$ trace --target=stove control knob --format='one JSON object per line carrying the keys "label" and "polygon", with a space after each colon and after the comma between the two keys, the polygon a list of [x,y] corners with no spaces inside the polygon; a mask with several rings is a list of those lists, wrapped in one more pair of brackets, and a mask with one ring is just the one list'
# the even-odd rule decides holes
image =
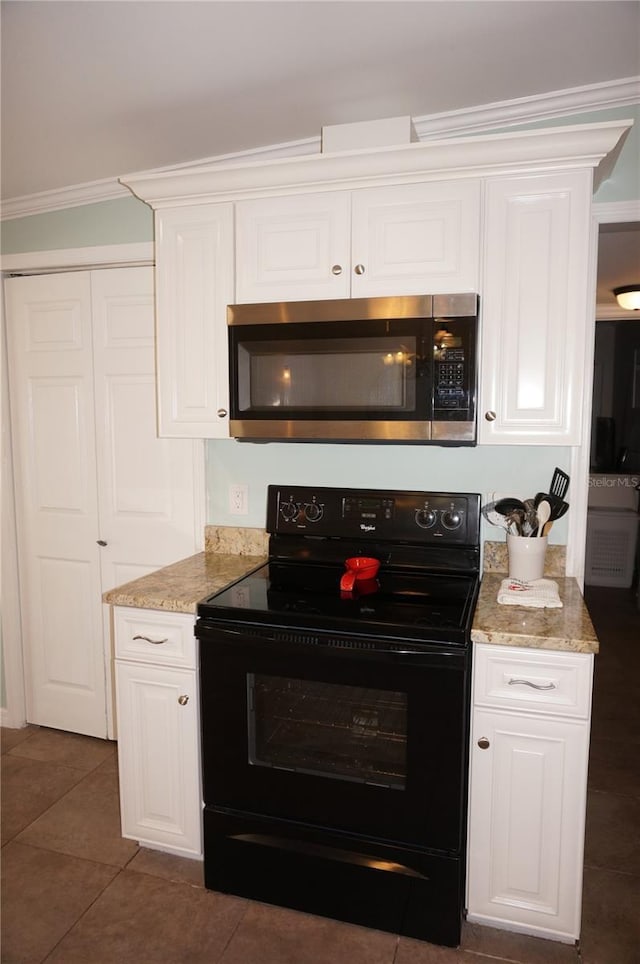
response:
{"label": "stove control knob", "polygon": [[442,513],[442,520],[443,526],[447,529],[454,530],[460,527],[462,523],[462,513],[452,505],[449,510]]}
{"label": "stove control knob", "polygon": [[418,526],[424,529],[428,529],[434,526],[436,519],[436,512],[428,507],[416,510],[415,520]]}
{"label": "stove control knob", "polygon": [[308,522],[313,523],[319,522],[323,516],[324,506],[314,502],[305,504],[305,515]]}
{"label": "stove control knob", "polygon": [[280,509],[281,515],[286,522],[294,522],[297,520],[300,510],[300,505],[292,501],[282,503]]}

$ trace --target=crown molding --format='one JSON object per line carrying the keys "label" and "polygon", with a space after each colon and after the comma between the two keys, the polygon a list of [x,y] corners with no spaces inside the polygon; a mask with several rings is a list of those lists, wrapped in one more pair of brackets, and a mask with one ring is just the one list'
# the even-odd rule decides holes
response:
{"label": "crown molding", "polygon": [[123,188],[115,177],[101,180],[4,200],[1,205],[1,217],[2,221],[46,213],[130,196],[130,192]]}
{"label": "crown molding", "polygon": [[268,163],[205,165],[186,170],[125,176],[121,179],[135,195],[155,209],[307,192],[311,187],[315,190],[349,190],[371,186],[410,183],[418,178],[423,181],[445,178],[533,173],[559,169],[593,168],[596,187],[608,169],[634,121],[622,120],[596,124],[574,125],[428,141],[389,147],[272,160]]}
{"label": "crown molding", "polygon": [[[414,118],[414,127],[420,140],[449,135],[467,135],[591,111],[631,106],[640,102],[640,77],[631,77],[543,94]],[[0,211],[0,220],[11,220],[130,196],[130,192],[116,177],[99,180],[5,200]],[[146,171],[147,175],[191,170],[195,168],[233,163],[249,163],[316,154],[321,152],[321,136],[269,146]]]}
{"label": "crown molding", "polygon": [[420,140],[435,136],[480,133],[507,127],[538,122],[593,111],[633,106],[640,103],[640,75],[611,81],[500,102],[415,118],[414,126]]}

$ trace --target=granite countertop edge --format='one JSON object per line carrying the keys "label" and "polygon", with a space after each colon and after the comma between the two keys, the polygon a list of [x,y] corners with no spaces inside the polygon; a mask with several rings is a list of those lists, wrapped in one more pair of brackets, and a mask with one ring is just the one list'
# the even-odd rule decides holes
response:
{"label": "granite countertop edge", "polygon": [[238,580],[265,563],[268,556],[215,552],[201,552],[106,592],[102,596],[103,602],[111,605],[180,613],[195,614],[198,602]]}
{"label": "granite countertop edge", "polygon": [[563,606],[559,608],[537,608],[514,605],[502,605],[496,601],[501,582],[506,576],[506,572],[485,572],[482,581],[471,632],[471,640],[477,643],[590,654],[599,652],[599,642],[577,581],[574,577],[555,577]]}

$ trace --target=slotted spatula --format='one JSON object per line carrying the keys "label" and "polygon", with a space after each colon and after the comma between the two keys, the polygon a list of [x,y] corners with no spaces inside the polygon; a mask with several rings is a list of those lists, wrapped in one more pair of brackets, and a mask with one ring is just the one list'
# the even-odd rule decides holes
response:
{"label": "slotted spatula", "polygon": [[552,479],[549,491],[549,493],[563,500],[569,487],[570,477],[563,471],[556,466]]}

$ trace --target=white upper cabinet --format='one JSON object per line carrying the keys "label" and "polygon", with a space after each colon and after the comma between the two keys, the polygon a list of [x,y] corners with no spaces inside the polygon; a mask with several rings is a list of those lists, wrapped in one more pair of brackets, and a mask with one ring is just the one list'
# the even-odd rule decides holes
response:
{"label": "white upper cabinet", "polygon": [[482,346],[479,421],[479,442],[578,445],[581,438],[581,415],[586,363],[586,334],[592,318],[587,301],[587,289],[592,171],[584,170],[491,180],[487,183],[484,241],[484,268],[481,292]]}
{"label": "white upper cabinet", "polygon": [[187,206],[160,211],[156,217],[156,297],[159,434],[166,437],[189,437],[212,438],[228,437],[228,353],[226,319],[226,305],[234,301],[233,238],[233,204]]}
{"label": "white upper cabinet", "polygon": [[350,196],[348,191],[261,199],[241,202],[236,205],[236,261],[237,265],[236,298],[237,303],[330,299],[349,296],[350,224]]}
{"label": "white upper cabinet", "polygon": [[477,292],[479,283],[480,181],[474,179],[400,185],[354,192],[352,198],[352,241],[351,294],[355,297],[379,296],[402,294]]}
{"label": "white upper cabinet", "polygon": [[132,175],[122,182],[157,211],[157,318],[160,433],[166,435],[216,438],[228,436],[227,304],[458,292],[479,292],[481,319],[480,443],[580,445],[582,400],[587,366],[587,328],[591,325],[593,293],[588,291],[591,193],[611,171],[619,144],[629,131],[629,121],[606,122],[436,140],[371,149],[276,158],[262,163],[210,163],[184,169]]}
{"label": "white upper cabinet", "polygon": [[391,187],[248,200],[237,203],[236,222],[237,302],[246,303],[466,291],[476,291],[478,286],[480,211],[480,182],[476,179],[395,185]]}

